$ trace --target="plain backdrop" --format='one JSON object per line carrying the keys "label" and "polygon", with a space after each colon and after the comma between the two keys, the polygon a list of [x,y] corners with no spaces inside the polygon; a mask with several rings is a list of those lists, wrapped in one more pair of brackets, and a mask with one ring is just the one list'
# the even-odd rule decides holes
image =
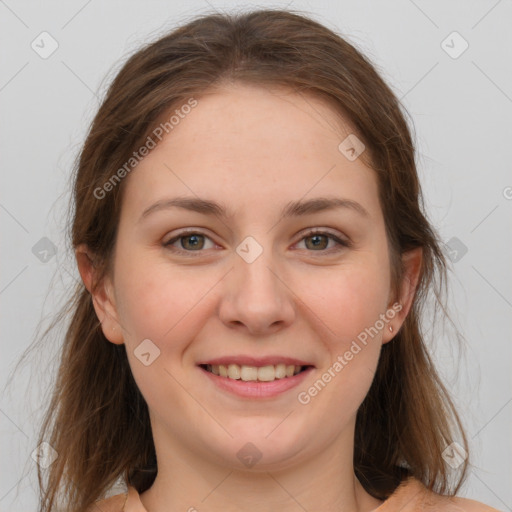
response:
{"label": "plain backdrop", "polygon": [[429,216],[439,232],[452,263],[450,308],[467,342],[462,352],[451,335],[434,336],[430,350],[465,420],[473,459],[470,475],[460,494],[486,503],[501,510],[512,510],[512,387],[511,383],[512,253],[512,63],[512,2],[506,1],[395,0],[384,2],[361,0],[266,2],[189,1],[186,5],[176,0],[126,1],[73,0],[65,2],[0,0],[0,166],[2,174],[0,192],[1,256],[0,293],[2,332],[0,379],[2,387],[0,407],[0,512],[36,510],[35,461],[30,457],[36,447],[36,431],[52,372],[61,341],[57,335],[14,374],[10,387],[4,388],[17,360],[34,339],[39,322],[50,320],[64,292],[72,286],[78,274],[66,246],[65,225],[71,167],[107,85],[124,60],[141,45],[199,13],[261,7],[288,7],[303,11],[347,38],[371,59],[412,117],[418,152],[417,159]]}

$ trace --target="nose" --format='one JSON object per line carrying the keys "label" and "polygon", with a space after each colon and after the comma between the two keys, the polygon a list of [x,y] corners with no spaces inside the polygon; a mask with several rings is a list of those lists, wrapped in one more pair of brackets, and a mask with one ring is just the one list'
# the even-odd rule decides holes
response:
{"label": "nose", "polygon": [[285,279],[275,270],[270,257],[264,251],[253,263],[248,263],[237,256],[233,268],[224,282],[224,289],[219,310],[219,316],[223,323],[229,327],[255,335],[271,334],[291,324],[294,320],[296,312],[294,307],[293,294]]}

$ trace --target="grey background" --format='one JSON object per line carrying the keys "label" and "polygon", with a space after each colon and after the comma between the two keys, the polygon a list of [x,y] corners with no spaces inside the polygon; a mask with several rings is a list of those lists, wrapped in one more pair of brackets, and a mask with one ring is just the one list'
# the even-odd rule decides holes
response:
{"label": "grey background", "polygon": [[[451,250],[452,264],[450,307],[459,331],[464,334],[468,343],[459,351],[452,334],[433,335],[431,350],[466,424],[474,466],[460,494],[486,503],[501,510],[512,510],[512,390],[511,381],[512,245],[512,146],[510,142],[512,115],[512,3],[508,1],[339,1],[248,2],[192,1],[185,8],[179,1],[113,1],[85,0],[36,2],[0,0],[0,109],[0,152],[2,180],[0,191],[1,258],[0,301],[2,311],[0,433],[0,512],[36,510],[35,462],[31,459],[47,384],[55,365],[60,340],[55,336],[16,373],[10,387],[4,388],[17,360],[33,340],[39,321],[49,320],[77,275],[71,255],[67,253],[64,232],[70,169],[105,88],[126,57],[141,45],[199,12],[249,7],[289,6],[304,11],[346,37],[369,56],[412,115],[418,146],[418,160],[429,216]],[[45,60],[31,48],[32,41],[42,46],[40,34],[46,30],[58,44],[57,50]],[[458,57],[463,41],[451,33],[456,30],[470,46]]]}

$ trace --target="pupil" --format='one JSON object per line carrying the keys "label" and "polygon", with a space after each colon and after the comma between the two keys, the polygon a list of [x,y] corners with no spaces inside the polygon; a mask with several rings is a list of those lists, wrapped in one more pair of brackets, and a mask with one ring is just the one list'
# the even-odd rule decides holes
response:
{"label": "pupil", "polygon": [[321,246],[324,248],[325,243],[323,245],[322,242],[325,242],[325,237],[326,239],[325,235],[313,235],[310,237],[309,238],[312,243],[313,248],[317,248]]}
{"label": "pupil", "polygon": [[201,248],[202,246],[200,238],[203,235],[191,235],[184,237],[182,241],[182,246],[187,249],[193,248],[197,248],[197,247]]}

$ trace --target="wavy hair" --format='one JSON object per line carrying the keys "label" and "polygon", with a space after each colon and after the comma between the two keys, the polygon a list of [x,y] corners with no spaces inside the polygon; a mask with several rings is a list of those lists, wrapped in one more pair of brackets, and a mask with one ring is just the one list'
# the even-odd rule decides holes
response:
{"label": "wavy hair", "polygon": [[[442,452],[454,439],[468,452],[467,438],[454,405],[431,360],[420,325],[428,297],[432,294],[445,315],[442,297],[446,284],[447,266],[439,240],[424,211],[423,200],[415,162],[415,149],[403,106],[367,57],[337,33],[297,11],[259,10],[243,13],[201,15],[141,48],[126,61],[112,81],[93,120],[75,164],[69,234],[72,249],[85,243],[93,254],[99,281],[110,272],[126,177],[100,199],[94,191],[103,186],[145,141],[166,113],[215,87],[237,82],[267,87],[284,86],[298,94],[324,99],[348,123],[367,148],[361,157],[376,173],[391,257],[392,284],[397,294],[403,274],[401,254],[421,246],[423,254],[420,276],[411,310],[394,339],[383,346],[372,386],[357,412],[354,445],[354,472],[368,493],[381,500],[390,496],[402,480],[411,474],[437,493],[455,495],[467,475],[468,459],[454,472],[443,458]],[[133,378],[124,346],[110,343],[103,334],[89,293],[81,281],[54,324],[68,321],[60,355],[59,367],[38,440],[48,442],[60,455],[44,474],[38,467],[41,512],[51,512],[60,500],[66,510],[84,512],[120,479],[142,493],[151,486],[158,470],[147,405]]]}

